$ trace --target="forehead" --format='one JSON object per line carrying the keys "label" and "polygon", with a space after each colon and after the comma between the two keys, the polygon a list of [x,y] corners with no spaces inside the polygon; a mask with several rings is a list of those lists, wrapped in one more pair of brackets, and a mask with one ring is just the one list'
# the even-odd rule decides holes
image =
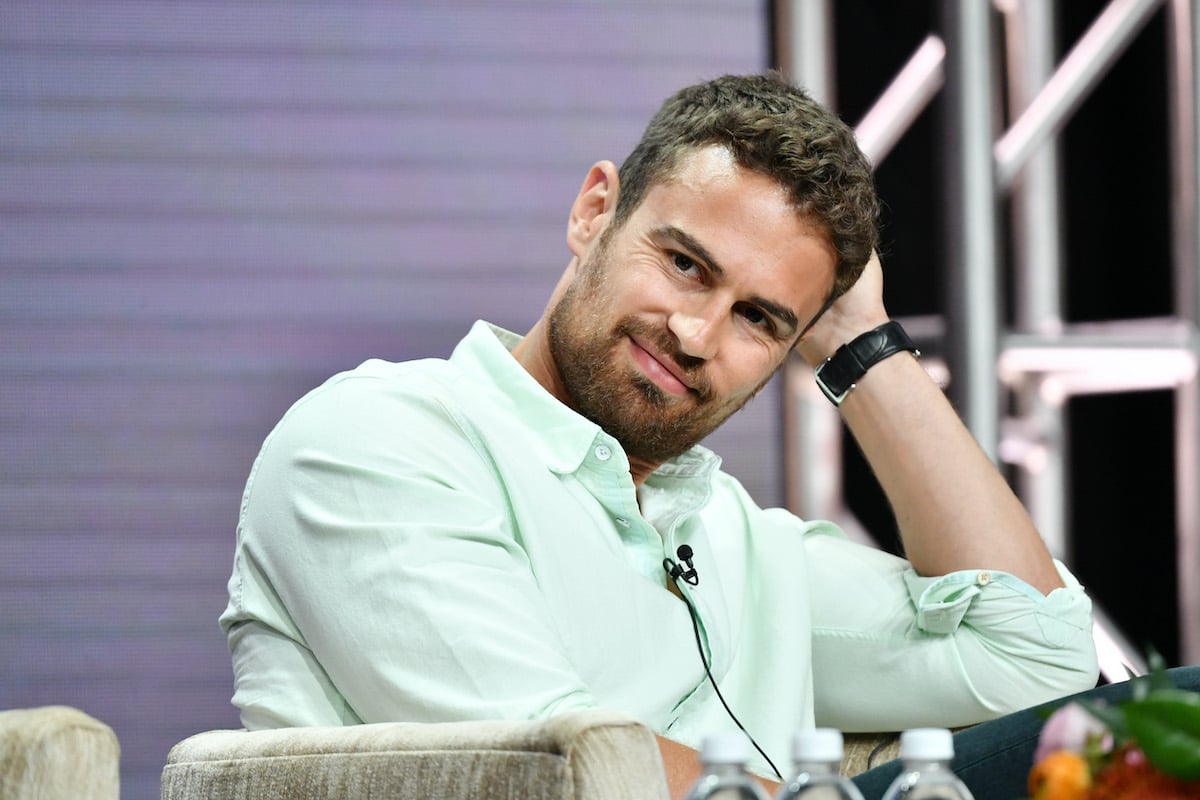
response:
{"label": "forehead", "polygon": [[725,147],[713,146],[683,152],[670,174],[649,187],[633,218],[646,230],[667,226],[678,229],[703,245],[726,272],[743,279],[771,287],[771,296],[792,308],[803,325],[818,313],[832,290],[837,253],[825,228],[799,211],[789,197],[788,190],[771,177],[741,166]]}
{"label": "forehead", "polygon": [[755,218],[790,222],[789,227],[803,230],[805,236],[827,238],[832,246],[832,238],[819,220],[803,211],[792,201],[789,189],[773,177],[739,164],[731,151],[724,146],[712,145],[686,150],[680,153],[672,167],[647,188],[645,197],[675,195],[677,200],[689,200],[698,207],[708,203],[725,203],[735,205]]}

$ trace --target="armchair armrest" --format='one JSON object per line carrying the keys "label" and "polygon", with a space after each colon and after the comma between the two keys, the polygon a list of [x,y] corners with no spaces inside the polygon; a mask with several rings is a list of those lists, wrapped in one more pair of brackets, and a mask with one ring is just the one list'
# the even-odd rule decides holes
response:
{"label": "armchair armrest", "polygon": [[852,777],[898,757],[900,732],[890,732],[886,733],[844,733],[844,754],[840,769],[841,774]]}
{"label": "armchair armrest", "polygon": [[649,729],[629,716],[593,709],[535,721],[492,721],[437,723],[380,723],[341,727],[319,727],[253,731],[213,730],[187,738],[172,748],[162,775],[162,800],[324,797],[389,798],[399,797],[558,800],[594,800],[620,798],[663,800],[668,796],[664,772],[656,741]]}
{"label": "armchair armrest", "polygon": [[117,800],[119,793],[119,741],[110,727],[78,709],[65,706],[48,706],[36,708],[0,711],[0,797],[15,800]]}

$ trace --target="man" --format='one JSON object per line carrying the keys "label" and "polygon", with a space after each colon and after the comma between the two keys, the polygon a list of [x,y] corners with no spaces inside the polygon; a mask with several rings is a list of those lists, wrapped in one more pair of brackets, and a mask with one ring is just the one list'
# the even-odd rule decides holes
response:
{"label": "man", "polygon": [[[1095,685],[1097,670],[1090,634],[1090,603],[1073,577],[1050,557],[1023,509],[911,353],[911,345],[883,308],[870,170],[846,126],[776,76],[727,77],[684,90],[666,102],[621,170],[604,160],[591,168],[571,209],[566,232],[571,259],[542,317],[523,338],[478,322],[448,361],[372,362],[336,377],[297,403],[267,440],[246,486],[228,608],[220,619],[229,636],[243,721],[250,728],[395,720],[533,718],[594,706],[616,707],[642,718],[658,735],[674,793],[692,779],[695,747],[706,733],[734,725],[716,690],[770,758],[784,764],[791,733],[815,723],[853,731],[968,724]],[[762,388],[795,348],[813,367],[870,461],[896,513],[908,561],[850,543],[831,525],[759,508],[698,442]]]}

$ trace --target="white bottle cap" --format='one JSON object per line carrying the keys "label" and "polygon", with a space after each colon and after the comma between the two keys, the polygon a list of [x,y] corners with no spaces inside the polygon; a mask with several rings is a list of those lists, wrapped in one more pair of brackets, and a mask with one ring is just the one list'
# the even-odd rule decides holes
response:
{"label": "white bottle cap", "polygon": [[950,731],[943,728],[921,728],[907,730],[902,733],[900,743],[900,755],[902,759],[930,761],[938,760],[945,761],[951,760],[954,754],[953,739]]}
{"label": "white bottle cap", "polygon": [[745,763],[749,760],[751,753],[749,740],[745,734],[739,731],[725,731],[706,736],[703,742],[701,750],[701,761],[711,764],[720,763],[724,764]]}
{"label": "white bottle cap", "polygon": [[796,733],[793,739],[793,759],[798,762],[841,762],[843,755],[843,736],[839,730],[831,728],[817,728],[813,729],[802,730]]}

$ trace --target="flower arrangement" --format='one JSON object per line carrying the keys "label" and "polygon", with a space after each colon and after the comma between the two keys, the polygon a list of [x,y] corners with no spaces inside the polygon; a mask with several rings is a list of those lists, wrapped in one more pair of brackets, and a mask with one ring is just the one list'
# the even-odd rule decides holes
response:
{"label": "flower arrangement", "polygon": [[1029,780],[1029,790],[1033,800],[1200,800],[1200,694],[1174,689],[1158,655],[1151,654],[1152,673],[1131,680],[1132,698],[1112,707],[1095,703],[1071,702],[1057,709],[1044,723]]}

